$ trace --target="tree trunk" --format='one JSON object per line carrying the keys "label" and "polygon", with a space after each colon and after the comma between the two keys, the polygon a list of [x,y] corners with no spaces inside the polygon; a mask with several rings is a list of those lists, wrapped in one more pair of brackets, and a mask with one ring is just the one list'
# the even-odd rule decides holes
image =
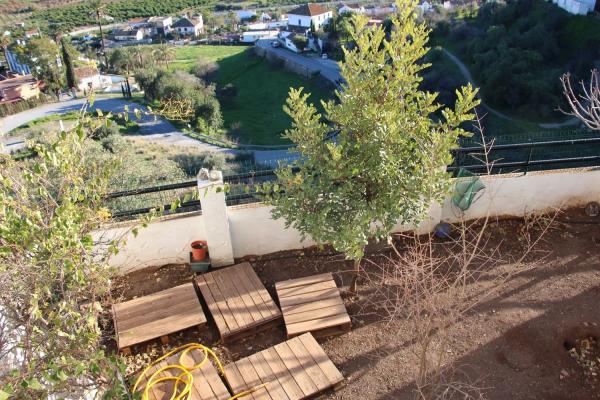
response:
{"label": "tree trunk", "polygon": [[361,259],[359,258],[354,260],[354,274],[351,285],[350,286],[350,292],[354,294],[356,294],[357,293],[358,279],[360,271],[360,267]]}

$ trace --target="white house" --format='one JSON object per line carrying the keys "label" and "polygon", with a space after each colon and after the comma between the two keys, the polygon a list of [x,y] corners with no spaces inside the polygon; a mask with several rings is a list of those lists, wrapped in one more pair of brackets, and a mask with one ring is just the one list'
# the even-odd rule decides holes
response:
{"label": "white house", "polygon": [[271,30],[275,29],[284,28],[287,26],[288,22],[289,21],[285,20],[283,21],[260,22],[247,24],[246,27],[249,30]]}
{"label": "white house", "polygon": [[172,25],[173,29],[183,36],[198,36],[203,30],[203,20],[201,15],[200,15],[195,19],[185,17],[181,18]]}
{"label": "white house", "polygon": [[293,32],[284,31],[279,33],[278,38],[283,44],[285,47],[294,52],[299,53],[300,51],[296,46],[293,41],[293,38],[297,36],[304,36]]}
{"label": "white house", "polygon": [[581,15],[585,15],[594,10],[596,4],[596,0],[553,0],[553,3],[564,9],[568,12],[572,14]]}
{"label": "white house", "polygon": [[320,29],[322,26],[327,24],[331,20],[333,15],[331,11],[318,4],[308,3],[291,10],[288,14],[288,29],[291,30],[300,32],[310,29],[312,24],[316,30]]}
{"label": "white house", "polygon": [[365,7],[359,4],[352,4],[342,3],[340,7],[338,9],[338,13],[342,14],[343,13],[348,13],[365,14]]}
{"label": "white house", "polygon": [[113,36],[116,41],[141,41],[144,37],[145,32],[143,28],[135,28],[128,27],[121,29],[117,29],[113,31]]}
{"label": "white house", "polygon": [[248,31],[242,33],[241,42],[246,43],[253,43],[261,39],[276,39],[279,32],[278,30],[264,30],[260,31]]}
{"label": "white house", "polygon": [[396,12],[396,5],[394,4],[389,5],[391,6],[377,6],[379,5],[369,6],[365,7],[365,9],[364,13],[370,16],[382,16],[392,14]]}
{"label": "white house", "polygon": [[86,66],[84,67],[78,67],[74,68],[74,73],[77,80],[77,89],[81,91],[87,91],[91,89],[96,89],[109,87],[112,83],[112,78],[108,75],[101,75],[98,70],[95,66]]}

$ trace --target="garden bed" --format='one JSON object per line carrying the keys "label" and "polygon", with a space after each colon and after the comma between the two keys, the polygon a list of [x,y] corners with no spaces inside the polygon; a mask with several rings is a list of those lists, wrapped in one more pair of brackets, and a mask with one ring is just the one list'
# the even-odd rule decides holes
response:
{"label": "garden bed", "polygon": [[[590,373],[585,360],[598,354],[593,342],[581,341],[600,338],[600,235],[600,220],[587,217],[577,210],[558,217],[561,222],[555,222],[531,257],[538,259],[536,268],[512,276],[493,297],[488,298],[448,329],[449,358],[455,372],[466,372],[489,399],[600,399],[597,382]],[[412,334],[404,320],[384,321],[365,307],[364,301],[376,288],[376,282],[362,282],[357,299],[345,295],[345,303],[353,323],[352,332],[322,341],[323,348],[346,379],[347,385],[337,392],[329,394],[330,398],[397,399],[411,398],[414,388],[414,368],[418,361]],[[327,250],[308,249],[248,258],[274,298],[274,282],[332,271],[339,287],[346,288],[350,282],[352,265],[339,255]],[[283,326],[248,339],[225,345],[218,344],[216,331],[210,321],[208,332],[199,338],[197,331],[184,331],[169,346],[195,341],[211,346],[225,362],[236,360],[285,340],[285,331]],[[138,271],[118,280],[114,295],[127,299],[164,289],[191,280],[188,266],[176,265]],[[523,222],[517,220],[493,221],[486,235],[487,246],[496,246],[504,255],[517,254],[523,250]],[[128,359],[131,370],[141,367],[164,351],[159,342],[134,348],[134,356]],[[385,246],[380,246],[367,256],[366,269],[372,272],[374,264],[383,265],[394,254]],[[582,348],[588,349],[583,362],[568,351],[575,346],[580,355]],[[484,279],[470,288],[474,292],[487,285]]]}

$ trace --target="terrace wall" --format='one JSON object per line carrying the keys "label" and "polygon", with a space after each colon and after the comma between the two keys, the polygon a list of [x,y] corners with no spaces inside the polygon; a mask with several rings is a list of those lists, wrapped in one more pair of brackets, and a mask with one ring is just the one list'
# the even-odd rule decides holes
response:
{"label": "terrace wall", "polygon": [[[298,249],[316,244],[310,239],[302,241],[300,233],[293,229],[286,229],[283,220],[273,220],[270,215],[271,207],[260,203],[241,206],[226,207],[223,201],[224,217],[229,225],[229,235],[223,238],[207,237],[205,225],[210,218],[196,213],[164,218],[140,230],[137,238],[127,232],[131,225],[123,225],[109,228],[102,233],[105,238],[127,234],[127,243],[117,256],[113,257],[110,262],[124,273],[145,267],[187,262],[190,243],[194,240],[208,240],[210,252],[211,242],[221,244],[229,240],[234,258],[255,255],[262,255],[278,251]],[[439,221],[456,222],[463,218],[467,220],[485,217],[488,213],[492,217],[506,217],[523,216],[530,213],[539,213],[557,208],[580,207],[591,201],[600,201],[600,168],[535,172],[526,174],[495,175],[483,177],[486,188],[463,215],[448,199],[441,205],[433,204],[428,220],[415,229],[420,233],[430,232]],[[397,232],[411,230],[416,228],[399,224],[396,228]],[[204,214],[208,212],[203,203]]]}

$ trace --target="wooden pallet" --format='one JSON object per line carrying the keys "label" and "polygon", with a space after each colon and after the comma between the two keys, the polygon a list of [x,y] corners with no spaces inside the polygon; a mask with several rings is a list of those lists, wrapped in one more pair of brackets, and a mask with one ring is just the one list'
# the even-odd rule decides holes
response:
{"label": "wooden pallet", "polygon": [[[230,394],[211,361],[207,360],[200,368],[192,371],[193,379],[193,386],[191,392],[191,400],[225,400],[230,398]],[[181,363],[185,366],[191,366],[196,364],[204,359],[204,355],[202,351],[196,349],[189,352],[184,360],[180,360],[180,354],[175,354],[157,364],[147,371],[138,388],[139,393],[143,391],[149,377],[159,369],[169,365],[177,365]],[[149,399],[154,400],[169,400],[173,391],[173,383],[166,380],[165,382],[153,385],[149,391]],[[177,369],[169,369],[157,375],[160,377],[169,376],[171,375],[176,376],[181,374],[181,370]]]}
{"label": "wooden pallet", "polygon": [[206,326],[207,320],[192,282],[122,303],[114,304],[112,309],[118,349],[130,354],[130,346],[158,338],[164,343],[168,343],[168,335],[195,326],[203,330]]}
{"label": "wooden pallet", "polygon": [[280,311],[249,263],[245,262],[234,266],[220,269],[197,277],[196,282],[214,320],[223,342],[231,341],[238,338],[252,334],[276,324],[281,317]]}
{"label": "wooden pallet", "polygon": [[288,338],[308,332],[312,332],[314,336],[321,337],[344,333],[351,329],[351,321],[331,273],[317,275],[275,283],[276,291],[282,311]]}
{"label": "wooden pallet", "polygon": [[263,384],[267,385],[247,395],[239,398],[243,399],[264,400],[278,400],[283,399],[296,400],[312,398],[329,389],[339,387],[343,381],[343,377],[311,334],[307,333],[289,340],[230,364],[225,367],[225,377],[233,393],[237,394]]}

